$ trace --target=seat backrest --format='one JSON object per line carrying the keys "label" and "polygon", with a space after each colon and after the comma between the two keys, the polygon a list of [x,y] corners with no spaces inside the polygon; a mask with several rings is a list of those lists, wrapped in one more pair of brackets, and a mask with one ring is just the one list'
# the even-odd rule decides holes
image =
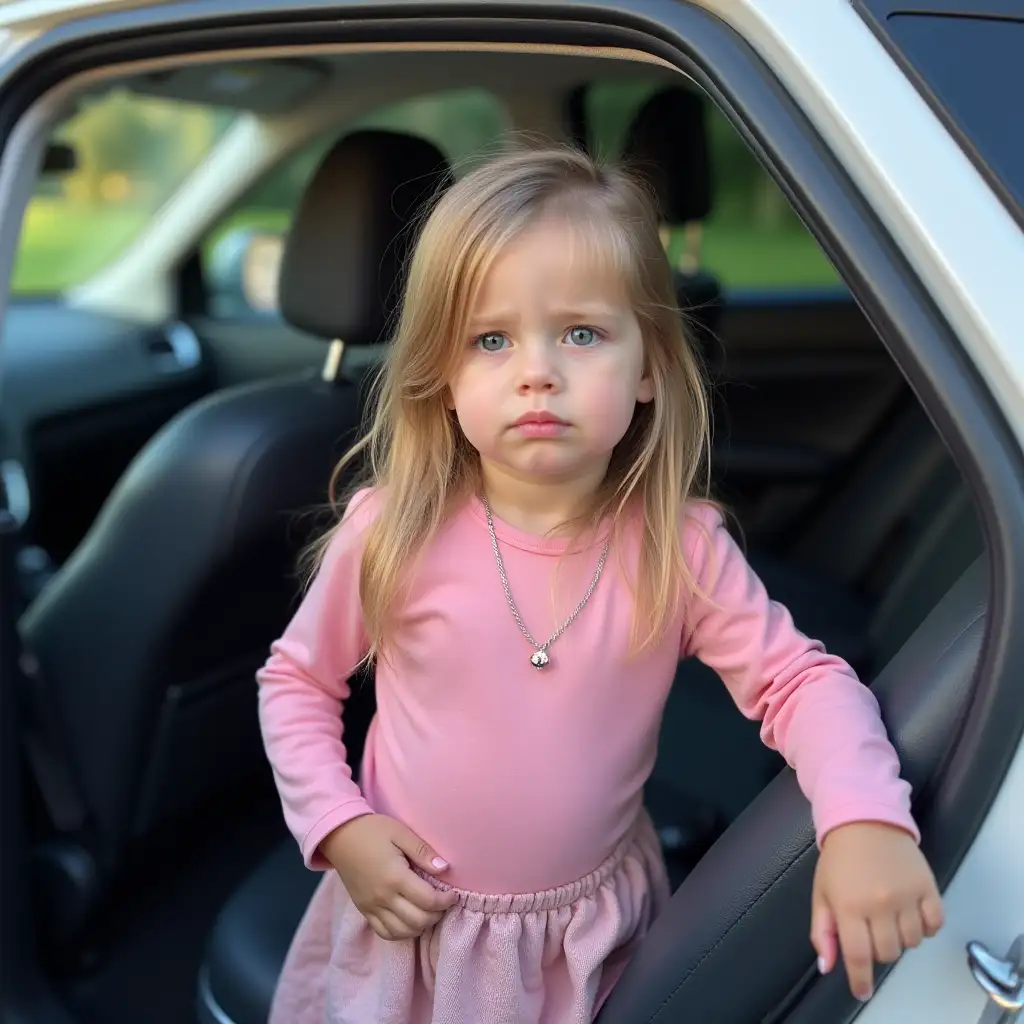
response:
{"label": "seat backrest", "polygon": [[[133,459],[85,539],[22,619],[21,632],[40,664],[45,689],[90,821],[91,847],[103,871],[113,870],[128,843],[266,768],[258,731],[253,673],[288,620],[300,587],[295,558],[316,523],[309,510],[325,507],[330,470],[361,424],[360,389],[339,376],[311,371],[216,392],[178,415]],[[350,347],[383,342],[399,291],[415,220],[425,201],[451,180],[441,152],[421,138],[385,131],[359,131],[340,140],[322,160],[295,215],[283,257],[279,293],[283,315],[292,325],[329,343],[340,338]]]}
{"label": "seat backrest", "polygon": [[[634,171],[644,178],[657,200],[663,223],[670,229],[684,228],[699,248],[701,226],[712,211],[714,197],[706,101],[696,90],[673,86],[658,91],[643,103],[627,131],[622,157]],[[700,267],[696,252],[692,253],[694,264],[678,263],[674,270],[678,304],[689,320],[708,357],[714,354],[713,343],[722,308],[722,287],[716,275]]]}
{"label": "seat backrest", "polygon": [[867,639],[873,666],[885,665],[926,616],[937,594],[944,593],[984,549],[982,527],[966,486],[946,447],[917,401],[913,399],[830,498],[811,527],[803,531],[791,554],[855,591],[873,608]]}

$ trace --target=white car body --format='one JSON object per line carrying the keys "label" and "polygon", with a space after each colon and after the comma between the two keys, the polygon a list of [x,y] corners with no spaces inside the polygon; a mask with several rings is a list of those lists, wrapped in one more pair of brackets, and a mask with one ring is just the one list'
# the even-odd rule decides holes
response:
{"label": "white car body", "polygon": [[[996,399],[1020,446],[1024,447],[1024,233],[914,85],[846,0],[697,0],[743,36],[769,64],[862,191],[958,335],[965,351]],[[1024,749],[1019,750],[983,826],[945,893],[947,923],[939,936],[904,955],[857,1019],[867,1024],[970,1024],[981,1019],[990,1001],[971,976],[965,953],[966,943],[977,939],[1001,957],[1024,930],[1024,877],[1020,860],[1024,842]],[[243,117],[135,242],[109,267],[68,296],[73,303],[159,320],[168,314],[170,268],[245,187],[282,153],[313,134],[340,112],[334,107],[309,110],[304,118],[280,125]],[[18,46],[56,25],[105,10],[153,7],[139,0],[17,0],[0,5],[5,48]],[[237,172],[242,154],[247,171]]]}

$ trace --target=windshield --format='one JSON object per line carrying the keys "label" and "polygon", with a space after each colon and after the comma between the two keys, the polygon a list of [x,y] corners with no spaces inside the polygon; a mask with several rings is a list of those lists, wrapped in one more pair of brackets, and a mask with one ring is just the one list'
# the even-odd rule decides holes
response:
{"label": "windshield", "polygon": [[73,171],[41,176],[23,222],[12,287],[15,294],[53,294],[80,283],[113,261],[140,233],[156,211],[203,160],[236,117],[235,111],[142,96],[120,88],[83,102],[74,115],[55,130],[51,141],[72,145],[77,162]]}

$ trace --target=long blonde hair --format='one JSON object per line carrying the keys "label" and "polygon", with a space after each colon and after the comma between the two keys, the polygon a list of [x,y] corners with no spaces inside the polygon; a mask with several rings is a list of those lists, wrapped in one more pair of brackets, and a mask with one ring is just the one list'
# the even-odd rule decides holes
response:
{"label": "long blonde hair", "polygon": [[[503,247],[544,214],[564,214],[583,231],[597,229],[592,238],[625,276],[629,297],[641,327],[647,368],[656,388],[653,402],[638,405],[630,428],[613,453],[606,477],[588,512],[572,525],[578,534],[610,518],[620,525],[628,508],[638,508],[642,525],[632,635],[633,650],[640,650],[658,639],[678,609],[682,585],[694,586],[681,547],[681,524],[687,498],[705,496],[710,428],[709,406],[700,365],[684,333],[668,260],[660,239],[657,213],[643,185],[622,167],[601,164],[574,148],[511,151],[472,170],[439,198],[424,222],[409,265],[403,305],[386,362],[374,383],[372,422],[366,434],[339,461],[331,481],[332,503],[340,508],[335,492],[338,477],[365,453],[364,470],[349,492],[368,485],[378,488],[381,507],[366,538],[359,584],[370,658],[384,648],[405,574],[420,551],[457,505],[480,487],[479,459],[446,404],[446,388],[457,367],[474,301],[489,267]],[[340,523],[314,546],[311,562],[314,569]]]}

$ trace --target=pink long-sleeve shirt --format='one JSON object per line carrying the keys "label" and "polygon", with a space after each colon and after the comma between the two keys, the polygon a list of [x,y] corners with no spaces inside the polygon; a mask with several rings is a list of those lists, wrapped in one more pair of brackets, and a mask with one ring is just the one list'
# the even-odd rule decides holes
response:
{"label": "pink long-sleeve shirt", "polygon": [[[332,830],[360,814],[380,812],[401,820],[451,863],[445,879],[459,888],[491,893],[534,892],[579,879],[604,859],[627,832],[642,807],[642,790],[655,761],[661,717],[680,657],[694,655],[719,674],[741,713],[761,722],[761,739],[789,762],[811,804],[818,839],[839,825],[864,819],[892,824],[920,837],[910,811],[910,794],[872,695],[846,663],[797,631],[786,609],[771,600],[713,508],[691,505],[682,524],[687,561],[701,593],[681,599],[672,627],[658,644],[638,656],[629,653],[633,595],[622,570],[637,566],[639,531],[626,530],[582,614],[550,647],[551,664],[539,671],[530,664],[531,648],[512,616],[498,575],[482,504],[472,499],[425,548],[412,574],[387,657],[376,665],[377,714],[371,723],[358,786],[346,762],[341,716],[349,677],[367,649],[358,584],[363,543],[379,504],[373,491],[355,496],[301,605],[258,676],[260,723],[287,821],[310,868],[328,867],[317,847]],[[546,639],[578,603],[595,570],[601,542],[569,551],[564,540],[536,537],[495,519],[495,528],[515,601],[534,638]]]}

